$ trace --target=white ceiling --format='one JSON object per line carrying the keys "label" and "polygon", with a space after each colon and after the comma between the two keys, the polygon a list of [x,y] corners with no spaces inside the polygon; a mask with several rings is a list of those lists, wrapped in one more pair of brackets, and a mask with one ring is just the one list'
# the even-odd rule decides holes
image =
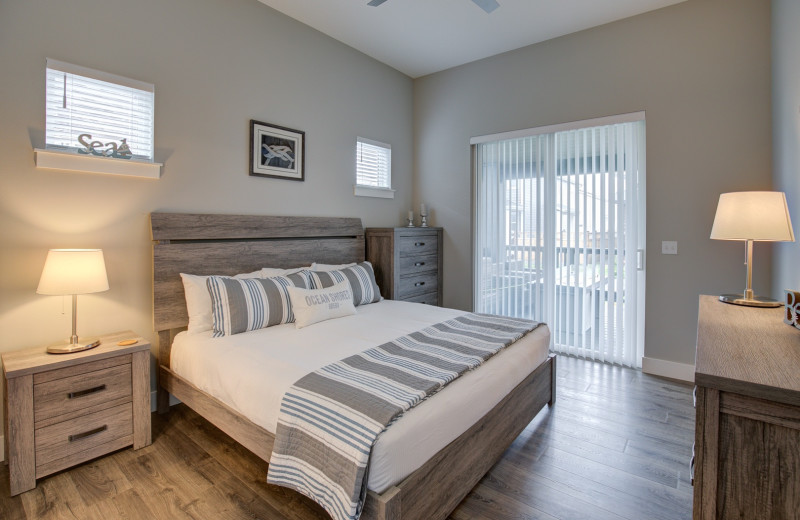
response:
{"label": "white ceiling", "polygon": [[388,0],[379,7],[367,7],[368,0],[259,0],[265,4],[354,48],[414,78],[567,34],[685,1],[681,0],[498,0],[501,6],[488,15],[470,0]]}

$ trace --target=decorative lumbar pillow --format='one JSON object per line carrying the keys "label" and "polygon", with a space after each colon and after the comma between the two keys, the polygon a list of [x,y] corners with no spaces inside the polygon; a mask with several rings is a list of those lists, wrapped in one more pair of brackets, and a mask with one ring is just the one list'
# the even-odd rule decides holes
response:
{"label": "decorative lumbar pillow", "polygon": [[[189,321],[187,330],[189,334],[196,334],[211,330],[213,329],[212,310],[212,303],[206,282],[209,276],[195,275],[180,273],[184,288],[187,311]],[[245,273],[234,276],[235,279],[258,278],[262,276],[262,270],[249,273]]]}
{"label": "decorative lumbar pillow", "polygon": [[347,280],[327,288],[310,290],[293,287],[287,287],[295,317],[295,324],[298,329],[318,322],[350,315],[356,314],[351,288]]}
{"label": "decorative lumbar pillow", "polygon": [[267,278],[240,279],[212,276],[207,279],[207,285],[212,303],[213,337],[226,336],[295,321],[287,287],[310,288],[310,282],[306,270],[291,275]]}
{"label": "decorative lumbar pillow", "polygon": [[312,284],[312,288],[327,288],[344,281],[348,281],[350,285],[353,295],[353,301],[355,306],[363,305],[377,302],[381,300],[380,290],[375,280],[374,271],[370,262],[365,261],[354,266],[338,270],[328,271],[311,271],[309,274]]}
{"label": "decorative lumbar pillow", "polygon": [[313,262],[311,266],[311,271],[328,271],[339,270],[350,267],[356,266],[357,264],[356,262],[344,264],[325,264]]}

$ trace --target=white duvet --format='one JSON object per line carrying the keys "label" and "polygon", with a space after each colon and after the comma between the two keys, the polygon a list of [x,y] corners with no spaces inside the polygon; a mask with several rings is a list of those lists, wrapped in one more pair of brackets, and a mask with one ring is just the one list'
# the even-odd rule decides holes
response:
{"label": "white duvet", "polygon": [[[358,307],[355,315],[322,322],[298,330],[292,323],[221,338],[211,338],[211,332],[191,335],[184,332],[175,337],[171,354],[171,366],[174,372],[244,415],[270,432],[275,433],[282,396],[292,384],[306,374],[328,364],[436,323],[465,313],[460,311],[407,302],[385,300],[379,303]],[[379,494],[402,480],[471,426],[494,406],[541,363],[546,359],[550,340],[549,328],[541,326],[491,359],[478,369],[466,374],[429,399],[409,411],[382,434],[374,445],[368,487]]]}

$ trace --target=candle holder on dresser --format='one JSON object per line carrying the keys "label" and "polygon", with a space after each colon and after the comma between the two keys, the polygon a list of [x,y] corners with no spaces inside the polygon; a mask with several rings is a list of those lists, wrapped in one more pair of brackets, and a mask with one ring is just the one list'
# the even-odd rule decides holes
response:
{"label": "candle holder on dresser", "polygon": [[425,228],[429,227],[427,221],[428,214],[426,206],[423,202],[420,209],[421,223],[420,227]]}
{"label": "candle holder on dresser", "polygon": [[407,221],[407,225],[406,227],[410,228],[414,228],[413,213],[413,211],[409,211],[408,214]]}

